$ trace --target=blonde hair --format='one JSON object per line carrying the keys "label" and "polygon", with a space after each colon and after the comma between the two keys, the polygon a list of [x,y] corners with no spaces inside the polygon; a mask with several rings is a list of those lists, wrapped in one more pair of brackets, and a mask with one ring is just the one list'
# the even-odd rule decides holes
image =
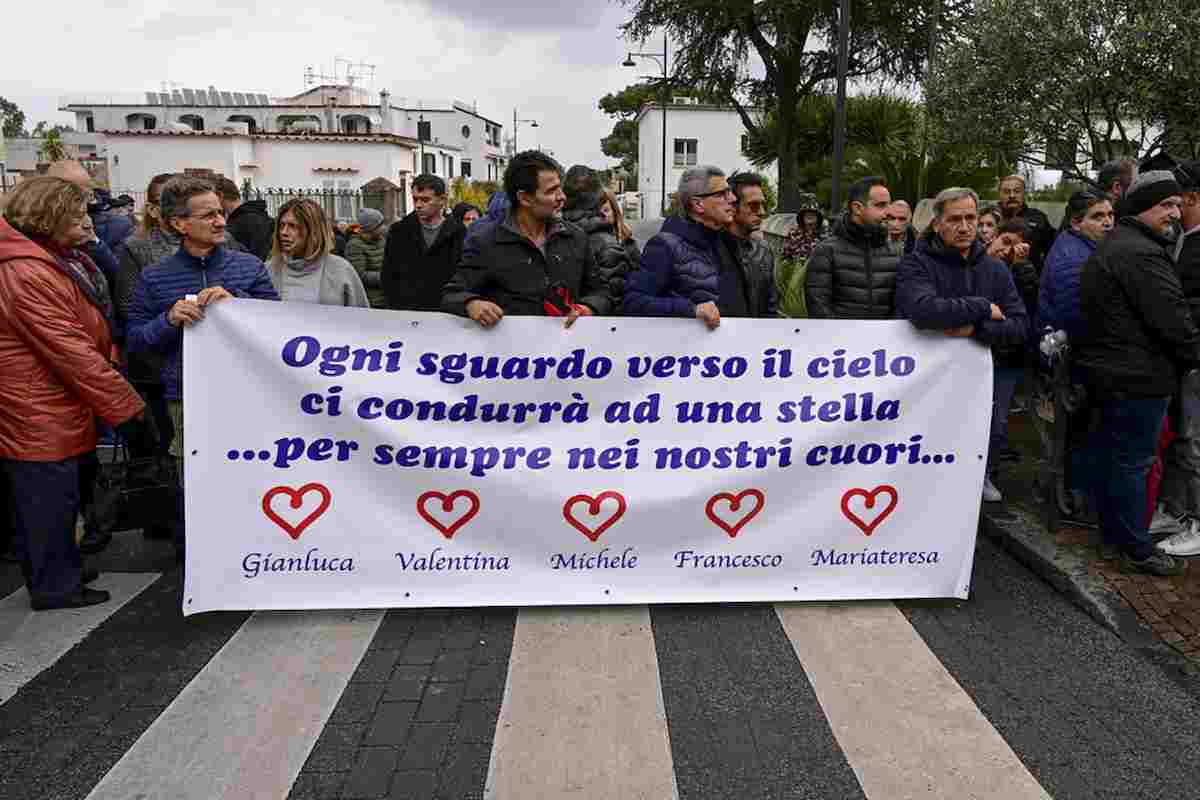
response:
{"label": "blonde hair", "polygon": [[66,224],[75,220],[86,213],[85,204],[87,200],[86,192],[78,185],[58,177],[40,176],[20,182],[9,197],[3,212],[4,217],[16,230],[28,236],[51,237]]}
{"label": "blonde hair", "polygon": [[309,198],[296,198],[287,202],[281,206],[277,215],[272,247],[272,257],[286,258],[280,240],[280,225],[285,215],[291,213],[304,234],[304,252],[293,255],[308,261],[332,253],[335,239],[331,225],[321,205]]}
{"label": "blonde hair", "polygon": [[624,218],[624,214],[614,194],[609,190],[603,191],[603,202],[608,203],[612,211],[614,227],[619,241],[624,242],[633,238],[632,230]]}

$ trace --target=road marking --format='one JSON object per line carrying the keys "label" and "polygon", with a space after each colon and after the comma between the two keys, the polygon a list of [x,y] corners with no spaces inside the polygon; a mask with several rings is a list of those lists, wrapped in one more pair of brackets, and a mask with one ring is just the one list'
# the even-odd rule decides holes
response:
{"label": "road marking", "polygon": [[87,800],[131,800],[135,798],[170,798],[174,800],[196,800],[285,798],[379,626],[385,612],[302,612],[256,612],[206,665],[90,793]]}
{"label": "road marking", "polygon": [[778,616],[830,722],[833,732],[870,800],[943,797],[959,800],[1050,800],[1048,795],[903,616],[892,603],[777,604]]}
{"label": "road marking", "polygon": [[106,603],[79,609],[66,609],[36,612],[31,609],[27,590],[23,588],[0,600],[0,703],[6,702],[24,685],[56,662],[91,631],[158,579],[159,573],[104,573],[91,587],[110,591],[111,599]]}
{"label": "road marking", "polygon": [[530,608],[519,611],[504,695],[491,755],[485,800],[528,800],[532,798],[570,798],[574,800],[665,800],[678,797],[650,617],[646,606],[566,609]]}

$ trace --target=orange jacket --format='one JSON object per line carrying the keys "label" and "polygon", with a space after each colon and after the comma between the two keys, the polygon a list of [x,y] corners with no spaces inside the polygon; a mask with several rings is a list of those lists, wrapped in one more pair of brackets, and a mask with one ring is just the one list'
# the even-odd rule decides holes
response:
{"label": "orange jacket", "polygon": [[91,451],[97,446],[96,415],[115,426],[141,413],[145,403],[109,361],[113,350],[110,327],[102,312],[57,265],[52,256],[0,218],[0,458],[28,461],[58,461]]}

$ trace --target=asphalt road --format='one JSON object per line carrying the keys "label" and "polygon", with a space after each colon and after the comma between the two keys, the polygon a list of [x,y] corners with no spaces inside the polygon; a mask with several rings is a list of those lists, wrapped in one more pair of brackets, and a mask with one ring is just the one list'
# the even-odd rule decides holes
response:
{"label": "asphalt road", "polygon": [[[992,544],[980,540],[970,600],[877,604],[829,604],[851,625],[870,609],[891,608],[886,635],[905,634],[945,672],[954,691],[929,697],[930,687],[855,679],[855,669],[895,665],[901,675],[911,656],[881,648],[880,629],[839,629],[832,674],[819,645],[781,624],[787,605],[658,606],[634,615],[618,642],[586,633],[579,662],[561,674],[536,663],[559,630],[565,640],[585,613],[563,608],[538,617],[511,609],[371,612],[315,623],[318,615],[218,614],[180,617],[181,573],[171,562],[169,546],[127,533],[96,562],[103,567],[131,566],[147,579],[117,611],[103,611],[90,632],[17,688],[0,707],[0,798],[235,797],[254,780],[289,798],[466,798],[522,796],[486,787],[500,773],[559,789],[528,790],[522,797],[633,797],[632,774],[673,787],[665,796],[693,800],[720,798],[887,798],[888,764],[942,753],[927,765],[929,797],[960,797],[960,783],[997,766],[975,740],[982,728],[1011,754],[1005,768],[1039,789],[1030,796],[1002,786],[983,796],[1176,800],[1200,796],[1200,682],[1144,659]],[[44,657],[51,616],[21,616],[17,593],[0,612],[0,678]],[[503,763],[515,745],[553,729],[575,737],[561,759],[585,758],[590,778],[555,767]],[[633,734],[605,698],[661,691],[661,712],[638,724],[637,737],[663,745],[654,756],[621,748]],[[928,715],[955,704],[952,693],[966,697],[967,713],[937,729]],[[603,664],[599,654],[619,645],[646,665]],[[295,659],[297,648],[315,654],[323,642],[341,642],[328,656]],[[848,714],[831,703],[842,695],[868,698]],[[855,715],[884,721],[880,731],[854,730]],[[14,566],[0,567],[0,588],[20,585]]]}

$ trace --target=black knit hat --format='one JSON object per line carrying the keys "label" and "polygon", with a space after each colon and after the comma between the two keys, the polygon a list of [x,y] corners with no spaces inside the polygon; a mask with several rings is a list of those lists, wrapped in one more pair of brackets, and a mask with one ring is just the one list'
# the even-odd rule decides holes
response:
{"label": "black knit hat", "polygon": [[1165,170],[1156,170],[1141,173],[1136,177],[1122,198],[1125,213],[1131,216],[1136,216],[1154,207],[1169,197],[1182,195],[1183,190],[1173,173]]}

